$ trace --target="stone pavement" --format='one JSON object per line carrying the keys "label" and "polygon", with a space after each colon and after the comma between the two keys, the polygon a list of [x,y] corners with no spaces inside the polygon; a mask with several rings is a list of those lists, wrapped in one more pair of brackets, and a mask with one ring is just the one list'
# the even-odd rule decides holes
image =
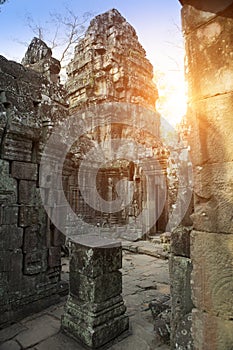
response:
{"label": "stone pavement", "polygon": [[[160,340],[155,337],[152,315],[148,305],[150,301],[164,294],[169,294],[169,286],[168,261],[150,255],[134,253],[129,249],[123,251],[123,293],[130,319],[130,328],[131,335],[111,345],[109,349],[116,350],[168,350],[169,348],[166,344],[161,344]],[[22,349],[45,350],[85,350],[82,346],[66,335],[60,332],[60,320],[66,298],[64,297],[62,302],[39,313],[24,319],[22,321],[0,331],[0,350],[18,350]],[[66,258],[63,262],[63,273],[64,279],[68,280],[68,261]],[[153,251],[153,244],[150,242],[150,247]],[[148,242],[145,246],[149,247]]]}

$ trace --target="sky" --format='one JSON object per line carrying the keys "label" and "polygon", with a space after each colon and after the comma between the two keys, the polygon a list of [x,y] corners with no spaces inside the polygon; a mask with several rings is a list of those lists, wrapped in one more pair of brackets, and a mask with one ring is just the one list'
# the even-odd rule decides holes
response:
{"label": "sky", "polygon": [[155,75],[159,72],[160,80],[159,78],[158,87],[161,95],[159,111],[169,118],[173,124],[180,119],[185,112],[185,101],[184,94],[185,88],[183,74],[184,51],[179,47],[183,45],[181,29],[181,18],[180,14],[181,6],[178,0],[164,0],[162,1],[152,0],[69,0],[65,1],[61,0],[7,0],[7,3],[1,6],[0,19],[0,30],[1,34],[0,45],[0,54],[8,58],[20,62],[23,57],[27,47],[19,43],[19,41],[28,43],[29,44],[34,35],[26,24],[25,18],[28,14],[33,18],[36,23],[43,25],[49,18],[49,13],[55,11],[62,14],[66,5],[73,11],[81,16],[86,12],[92,12],[93,16],[107,11],[112,8],[116,8],[136,30],[140,42],[147,53],[147,57],[154,67]]}

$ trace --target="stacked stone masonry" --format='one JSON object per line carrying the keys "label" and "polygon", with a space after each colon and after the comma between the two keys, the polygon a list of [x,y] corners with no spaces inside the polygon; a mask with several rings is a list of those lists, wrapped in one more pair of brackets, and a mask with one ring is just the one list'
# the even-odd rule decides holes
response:
{"label": "stacked stone masonry", "polygon": [[155,102],[158,96],[157,89],[152,81],[153,75],[153,68],[150,62],[146,58],[146,54],[139,42],[134,28],[123,18],[117,10],[114,9],[95,17],[92,21],[84,37],[76,47],[74,59],[70,64],[68,70],[68,76],[69,78],[67,87],[70,95],[71,111],[84,104],[87,105],[95,103],[102,103],[107,101],[126,102],[140,105],[154,110],[155,106]]}
{"label": "stacked stone masonry", "polygon": [[[60,272],[61,268],[60,257],[61,245],[65,239],[51,228],[49,220],[43,208],[40,197],[39,181],[41,153],[48,133],[49,126],[56,122],[58,115],[62,119],[67,115],[67,105],[64,92],[60,86],[52,82],[38,72],[6,59],[1,56],[0,61],[0,278],[0,326],[12,322],[59,300],[59,293],[62,286],[60,282]],[[45,62],[36,62],[42,67]],[[47,57],[47,68],[49,61]]]}
{"label": "stacked stone masonry", "polygon": [[189,108],[187,117],[192,130],[190,134],[191,156],[194,173],[194,199],[193,230],[191,234],[191,257],[193,268],[191,276],[192,296],[194,307],[192,314],[192,333],[194,341],[193,348],[197,350],[231,350],[233,346],[233,226],[232,218],[233,206],[232,190],[233,186],[232,175],[233,164],[232,151],[233,110],[232,105],[233,82],[232,77],[233,68],[232,63],[232,54],[233,6],[228,2],[210,2],[206,1],[199,3],[191,1],[183,1],[182,18],[185,35],[188,71],[187,76],[189,87]]}

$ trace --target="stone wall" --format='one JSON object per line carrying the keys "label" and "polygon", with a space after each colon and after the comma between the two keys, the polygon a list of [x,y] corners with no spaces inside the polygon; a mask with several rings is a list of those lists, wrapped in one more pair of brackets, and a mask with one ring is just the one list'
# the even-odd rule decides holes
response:
{"label": "stone wall", "polygon": [[[8,60],[0,55],[0,326],[16,320],[59,300],[59,293],[62,288],[60,281],[61,263],[61,245],[64,239],[55,229],[51,228],[49,220],[43,208],[40,197],[39,181],[41,153],[51,126],[60,118],[64,118],[67,113],[67,105],[64,92],[59,85],[53,83],[54,77],[47,75],[47,78],[39,73],[14,62]],[[47,70],[49,70],[49,58],[47,57]],[[42,66],[39,57],[36,64]],[[47,46],[42,43],[42,48]]]}
{"label": "stone wall", "polygon": [[[232,192],[233,184],[232,178],[233,164],[232,152],[233,144],[232,137],[233,125],[232,112],[233,80],[232,51],[233,9],[232,4],[226,8],[226,2],[212,2],[204,1],[199,3],[191,1],[182,1],[183,5],[182,13],[183,27],[185,33],[189,90],[189,100],[188,121],[191,126],[190,140],[191,152],[194,174],[194,213],[192,217],[194,228],[191,235],[191,257],[193,268],[191,277],[192,295],[194,306],[192,314],[192,331],[195,350],[231,350],[233,345],[233,226],[232,222],[233,202]],[[179,282],[184,284],[184,278]]]}

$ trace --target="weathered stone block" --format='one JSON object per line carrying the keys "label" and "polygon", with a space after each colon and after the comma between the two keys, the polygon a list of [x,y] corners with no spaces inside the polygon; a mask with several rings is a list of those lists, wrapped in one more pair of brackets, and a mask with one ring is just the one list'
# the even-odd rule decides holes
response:
{"label": "weathered stone block", "polygon": [[9,162],[2,160],[0,160],[0,204],[15,204],[17,201],[17,181],[11,177],[10,178],[9,169]]}
{"label": "weathered stone block", "polygon": [[172,232],[171,237],[171,253],[175,254],[173,255],[181,256],[185,257],[190,258],[190,235],[192,228],[192,227],[179,226]]}
{"label": "weathered stone block", "polygon": [[[104,274],[104,273],[118,271],[122,266],[122,251],[121,246],[119,242],[109,240],[107,247],[105,240],[98,236],[94,235],[85,235],[77,237],[76,243],[72,243],[72,254],[71,269],[75,269],[75,271],[87,276],[94,277]],[[101,246],[101,244],[105,244],[105,246]]]}
{"label": "weathered stone block", "polygon": [[67,295],[68,293],[69,287],[69,283],[63,280],[61,282],[61,265],[58,266],[50,267],[49,266],[47,272],[46,270],[46,275],[48,286],[50,285],[50,288],[53,288],[57,286],[62,289],[60,291],[63,295]]}
{"label": "weathered stone block", "polygon": [[194,190],[196,195],[204,199],[208,199],[214,195],[218,195],[218,193],[225,193],[226,199],[230,202],[230,189],[227,188],[233,185],[232,173],[233,171],[233,162],[223,162],[225,163],[206,164],[202,166],[196,167],[194,169],[195,182],[194,183]]}
{"label": "weathered stone block", "polygon": [[21,81],[23,80],[18,80],[17,83],[17,88],[20,94],[30,98],[35,101],[41,101],[42,98],[40,89],[38,89],[38,86],[34,85],[32,81],[30,85],[28,82]]}
{"label": "weathered stone block", "polygon": [[19,183],[19,203],[21,204],[25,204],[29,205],[38,204],[36,203],[37,197],[36,186],[36,182],[32,181],[20,180]]}
{"label": "weathered stone block", "polygon": [[202,231],[212,232],[233,233],[232,213],[233,209],[232,197],[233,183],[232,175],[233,169],[233,163],[229,163],[213,164],[206,164],[201,167],[197,167],[194,169],[195,181],[194,186],[195,210],[192,217],[194,229]]}
{"label": "weathered stone block", "polygon": [[67,314],[62,318],[62,329],[67,333],[72,335],[73,337],[82,342],[91,349],[95,349],[99,348],[117,337],[128,330],[129,326],[129,320],[127,316],[123,315],[116,317],[109,321],[92,329],[90,328],[88,324],[84,323],[77,324],[72,317]]}
{"label": "weathered stone block", "polygon": [[[103,269],[103,256],[101,252],[95,251],[87,247],[83,247],[79,246],[75,247],[73,243],[72,248],[73,255],[72,253],[72,255],[70,267],[73,272],[77,272],[93,277],[100,275]],[[76,249],[74,253],[73,249]]]}
{"label": "weathered stone block", "polygon": [[169,262],[169,266],[171,279],[172,297],[171,302],[172,300],[172,310],[175,314],[177,318],[184,315],[188,313],[192,310],[193,305],[191,297],[191,287],[190,283],[191,279],[192,264],[190,259],[184,257],[180,257],[171,255]]}
{"label": "weathered stone block", "polygon": [[23,252],[25,253],[29,253],[34,251],[38,249],[39,245],[39,226],[35,225],[36,226],[27,227],[25,228],[23,244]]}
{"label": "weathered stone block", "polygon": [[4,294],[2,302],[0,304],[8,303],[6,301],[10,302],[10,293],[14,294],[18,300],[21,293],[20,291],[22,275],[23,257],[23,255],[21,249],[16,249],[13,251],[9,252],[1,252],[0,261],[0,275],[3,279],[3,281],[5,277],[4,286],[3,284],[0,288]]}
{"label": "weathered stone block", "polygon": [[[47,222],[45,222],[41,216],[39,214],[36,224],[33,223],[35,222],[34,218],[31,222],[31,226],[27,226],[26,223],[30,224],[29,220],[23,222],[26,224],[22,227],[26,227],[24,229],[23,252],[26,253],[33,251],[37,249],[42,249],[47,248],[47,247],[50,243],[50,238],[48,234]],[[40,213],[42,209],[38,211]]]}
{"label": "weathered stone block", "polygon": [[48,263],[50,268],[51,267],[60,266],[61,264],[61,247],[53,247],[49,248]]}
{"label": "weathered stone block", "polygon": [[[7,298],[7,294],[9,290],[9,271],[1,271],[1,267],[0,270],[0,306],[3,305],[4,305],[5,301]],[[0,261],[1,263],[1,258]]]}
{"label": "weathered stone block", "polygon": [[[2,252],[1,251],[0,258],[0,271],[3,272],[14,273],[14,267],[17,267],[17,272],[22,271],[22,269],[19,264],[17,265],[17,262],[21,260],[22,263],[23,257],[21,249],[16,249],[16,250],[9,252],[10,251]],[[19,267],[16,266],[18,266],[19,265]]]}
{"label": "weathered stone block", "polygon": [[173,340],[172,344],[174,344],[174,348],[180,350],[185,350],[189,349],[192,350],[193,348],[192,324],[192,312],[188,314],[184,315],[176,326],[176,329],[174,333],[172,338]]}
{"label": "weathered stone block", "polygon": [[232,162],[232,151],[233,146],[232,133],[233,128],[232,111],[232,103],[233,93],[231,92],[224,94],[223,95],[220,89],[219,95],[190,104],[188,111],[188,115],[189,121],[192,131],[189,136],[189,142],[191,146],[190,154],[193,165],[201,166],[207,163],[215,163]]}
{"label": "weathered stone block", "polygon": [[222,16],[216,16],[215,18],[191,32],[186,38],[186,50],[188,53],[188,62],[189,68],[188,73],[189,93],[190,99],[195,100],[217,95],[216,94],[229,92],[233,90],[233,69],[232,56],[231,52],[233,43],[233,39],[231,34],[232,30],[233,19]]}
{"label": "weathered stone block", "polygon": [[184,5],[181,12],[182,14],[182,28],[185,32],[185,34],[189,34],[188,33],[205,24],[215,17],[216,15],[215,13],[204,11],[199,10],[192,6],[188,5]]}
{"label": "weathered stone block", "polygon": [[76,272],[71,269],[70,274],[70,293],[75,296],[79,299],[85,301],[89,300],[90,302],[95,303],[102,302],[108,299],[116,296],[122,292],[122,276],[119,271],[110,273],[106,273],[102,275],[98,276],[94,278],[83,275],[78,272]]}
{"label": "weathered stone block", "polygon": [[13,225],[18,223],[18,213],[19,209],[17,205],[6,206],[2,205],[1,207],[0,205],[0,225]]}
{"label": "weathered stone block", "polygon": [[30,140],[24,140],[23,138],[19,140],[18,139],[14,139],[14,135],[8,135],[6,139],[5,140],[3,150],[3,158],[6,159],[13,160],[17,160],[25,162],[29,162],[31,161],[32,147],[32,141]]}
{"label": "weathered stone block", "polygon": [[91,326],[91,327],[95,327],[103,324],[108,322],[112,318],[118,317],[124,314],[126,310],[123,299],[120,295],[115,298],[110,299],[101,303],[94,304],[87,302],[86,303],[70,295],[69,295],[67,303],[65,308],[67,313],[76,318],[81,322],[85,323]]}
{"label": "weathered stone block", "polygon": [[1,225],[0,228],[0,251],[14,250],[22,247],[23,241],[23,229],[18,227],[15,225]]}
{"label": "weathered stone block", "polygon": [[19,294],[20,288],[22,287],[20,283],[23,275],[23,254],[21,249],[18,249],[13,252],[11,252],[9,256],[10,260],[9,269],[9,278],[8,283],[9,281],[9,287],[10,291],[15,292]]}
{"label": "weathered stone block", "polygon": [[17,83],[13,76],[6,74],[1,71],[0,74],[0,90],[2,91],[6,91],[13,90],[11,91],[17,90]]}
{"label": "weathered stone block", "polygon": [[0,272],[9,272],[9,268],[10,264],[9,252],[3,251],[2,253],[1,251],[0,258]]}
{"label": "weathered stone block", "polygon": [[[193,307],[193,303],[191,297],[191,278],[192,264],[190,259],[184,257],[180,257],[172,255],[171,254],[169,262],[169,266],[171,282],[171,309],[172,313],[171,326],[171,344],[175,349],[175,344],[180,341],[183,342],[183,340],[177,338],[178,334],[178,330],[183,327],[183,322],[186,316],[186,315],[190,314]],[[186,332],[190,334],[186,338],[187,342],[186,347],[190,341],[191,327],[191,323],[189,323],[190,328],[188,330],[186,326]]]}
{"label": "weathered stone block", "polygon": [[11,174],[13,178],[28,180],[32,180],[36,181],[37,180],[38,166],[37,164],[31,163],[27,163],[23,162],[13,161],[12,164]]}
{"label": "weathered stone block", "polygon": [[24,274],[27,275],[33,275],[42,272],[46,271],[47,267],[47,265],[48,251],[46,250],[39,250],[41,251],[31,252],[24,255]]}
{"label": "weathered stone block", "polygon": [[171,325],[170,327],[171,317],[170,297],[169,295],[161,294],[161,296],[160,296],[149,303],[149,307],[152,313],[153,318],[154,322],[154,326],[155,338],[159,340],[163,343],[171,344],[170,343],[170,333]]}
{"label": "weathered stone block", "polygon": [[62,329],[72,335],[90,348],[98,348],[106,343],[107,343],[127,330],[129,326],[129,320],[125,313],[126,308],[122,299],[122,298],[111,299],[103,303],[99,304],[99,310],[90,309],[91,303],[85,304],[70,296],[69,297],[65,309],[65,313],[62,319]]}
{"label": "weathered stone block", "polygon": [[111,272],[113,272],[117,270],[122,268],[122,250],[121,245],[120,247],[116,247],[108,248],[105,249],[104,260],[104,273]]}
{"label": "weathered stone block", "polygon": [[38,208],[34,206],[30,206],[22,205],[24,206],[20,206],[19,215],[19,226],[24,227],[36,225],[38,221]]}
{"label": "weathered stone block", "polygon": [[[72,243],[72,258],[70,262],[70,293],[62,320],[62,329],[69,334],[76,338],[87,346],[94,349],[100,347],[109,342],[122,333],[128,330],[129,324],[128,318],[125,314],[126,309],[121,295],[122,289],[122,276],[116,267],[122,264],[116,261],[123,258],[119,252],[121,248],[118,242],[103,238],[96,235],[85,236],[75,237]],[[107,263],[114,268],[114,272],[108,272],[103,268]],[[100,269],[97,268],[98,262],[100,263]],[[113,262],[111,262],[111,252],[112,254]],[[83,256],[78,260],[80,254]],[[82,263],[85,267],[82,269]],[[90,270],[87,265],[91,266]],[[109,249],[108,253],[105,251]]]}
{"label": "weathered stone block", "polygon": [[205,312],[198,311],[197,309],[194,309],[192,315],[192,331],[194,338],[194,350],[211,350],[215,349],[224,350],[232,350],[233,340],[233,321],[224,320],[219,317],[214,316]]}
{"label": "weathered stone block", "polygon": [[194,304],[198,309],[226,319],[233,319],[233,293],[229,293],[229,291],[233,291],[233,271],[232,267],[233,263],[233,235],[201,232],[193,231],[191,235],[191,258],[193,263],[192,282],[192,296]]}
{"label": "weathered stone block", "polygon": [[[10,125],[9,133],[10,131],[13,135],[17,135],[15,137],[20,140],[21,138],[29,140],[32,142],[32,148],[30,153],[32,153],[36,150],[33,149],[38,145],[40,136],[40,129],[39,127],[33,123],[32,125],[30,122],[28,114],[26,112],[26,115],[21,116],[21,123],[19,123],[18,119],[14,120],[14,117]],[[29,113],[30,115],[30,110]]]}

